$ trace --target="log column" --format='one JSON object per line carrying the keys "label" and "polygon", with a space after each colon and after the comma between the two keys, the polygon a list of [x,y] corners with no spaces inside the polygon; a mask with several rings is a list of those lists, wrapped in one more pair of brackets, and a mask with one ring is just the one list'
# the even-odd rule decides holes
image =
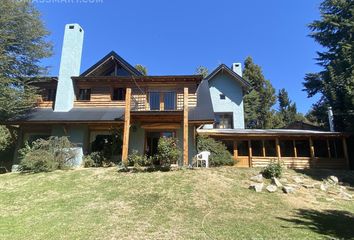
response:
{"label": "log column", "polygon": [[183,118],[183,163],[186,167],[187,166],[189,162],[188,159],[188,88],[184,88],[184,97]]}
{"label": "log column", "polygon": [[281,159],[281,151],[279,142],[279,138],[276,138],[276,150],[278,161],[279,163]]}
{"label": "log column", "polygon": [[127,88],[126,90],[125,105],[124,125],[123,139],[122,158],[122,162],[125,164],[127,164],[128,158],[128,153],[129,139],[130,121],[130,117],[131,99],[131,88]]}
{"label": "log column", "polygon": [[350,169],[350,166],[349,159],[347,146],[346,139],[344,136],[342,139],[343,150],[345,159],[347,166],[348,169]]}

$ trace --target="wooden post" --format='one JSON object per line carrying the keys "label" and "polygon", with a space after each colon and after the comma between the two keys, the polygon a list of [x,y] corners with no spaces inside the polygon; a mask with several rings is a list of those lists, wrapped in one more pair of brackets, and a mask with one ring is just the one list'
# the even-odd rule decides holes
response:
{"label": "wooden post", "polygon": [[264,142],[264,140],[262,140],[262,153],[263,157],[266,157],[266,152]]}
{"label": "wooden post", "polygon": [[279,142],[279,138],[276,138],[276,150],[278,161],[279,162],[280,162],[281,156],[281,151]]}
{"label": "wooden post", "polygon": [[126,90],[125,105],[124,125],[123,139],[122,158],[122,162],[125,164],[127,164],[128,158],[128,153],[129,139],[130,121],[130,117],[131,99],[131,88],[127,88]]}
{"label": "wooden post", "polygon": [[295,140],[293,140],[293,145],[294,153],[294,157],[297,158],[298,157],[297,154],[297,150]]}
{"label": "wooden post", "polygon": [[314,160],[315,156],[314,148],[313,143],[313,141],[311,137],[309,138],[310,148],[310,155],[312,162]]}
{"label": "wooden post", "polygon": [[350,169],[350,166],[349,159],[347,146],[346,139],[344,136],[342,139],[343,144],[342,142],[344,154],[345,159],[348,169]]}
{"label": "wooden post", "polygon": [[184,88],[184,99],[183,118],[183,162],[185,166],[187,166],[189,161],[188,160],[188,88]]}
{"label": "wooden post", "polygon": [[332,159],[331,152],[330,143],[328,137],[326,140],[328,154],[328,158],[331,159]]}
{"label": "wooden post", "polygon": [[251,140],[248,140],[249,154],[249,167],[252,167],[253,163],[252,165],[252,149]]}
{"label": "wooden post", "polygon": [[233,148],[234,162],[236,162],[238,158],[238,154],[237,141],[234,141],[233,144]]}

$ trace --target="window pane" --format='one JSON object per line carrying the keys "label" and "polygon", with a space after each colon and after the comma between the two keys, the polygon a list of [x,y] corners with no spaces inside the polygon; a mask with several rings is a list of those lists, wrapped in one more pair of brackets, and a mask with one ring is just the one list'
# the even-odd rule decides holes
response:
{"label": "window pane", "polygon": [[237,142],[238,156],[248,156],[249,154],[248,141],[239,141]]}
{"label": "window pane", "polygon": [[232,114],[215,114],[215,128],[224,129],[231,129],[233,126],[233,119]]}
{"label": "window pane", "polygon": [[150,110],[160,110],[160,93],[158,92],[150,92],[149,96]]}
{"label": "window pane", "polygon": [[281,152],[281,157],[294,157],[294,150],[293,141],[291,140],[283,140],[278,144],[280,144]]}
{"label": "window pane", "polygon": [[333,140],[329,140],[331,156],[333,158],[344,158],[344,156],[342,142],[340,139],[331,139]]}
{"label": "window pane", "polygon": [[122,101],[120,100],[125,100],[125,94],[126,92],[124,88],[114,88],[113,93],[112,100],[118,101],[116,100]]}
{"label": "window pane", "polygon": [[325,140],[314,140],[313,142],[315,153],[315,157],[328,157],[327,141]]}
{"label": "window pane", "polygon": [[176,97],[175,92],[164,92],[164,109],[167,110],[175,110],[175,101]]}
{"label": "window pane", "polygon": [[91,90],[92,89],[80,89],[79,92],[79,100],[90,100]]}
{"label": "window pane", "polygon": [[310,150],[309,141],[307,140],[296,140],[295,143],[296,148],[297,152],[297,156],[300,157],[310,157]]}
{"label": "window pane", "polygon": [[265,150],[266,156],[274,157],[278,156],[276,154],[276,145],[275,140],[265,140],[264,143]]}
{"label": "window pane", "polygon": [[252,140],[251,142],[252,152],[252,156],[263,156],[263,146],[262,141],[258,140]]}

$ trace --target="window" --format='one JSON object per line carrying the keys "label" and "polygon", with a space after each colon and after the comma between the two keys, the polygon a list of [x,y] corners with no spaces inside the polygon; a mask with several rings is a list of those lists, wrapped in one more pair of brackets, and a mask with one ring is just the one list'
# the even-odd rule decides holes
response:
{"label": "window", "polygon": [[56,89],[46,89],[45,93],[44,91],[43,100],[46,101],[55,101],[56,93]]}
{"label": "window", "polygon": [[221,140],[221,142],[225,145],[227,149],[230,153],[231,155],[235,154],[232,152],[234,151],[233,146],[234,148],[233,143],[233,141],[231,140]]}
{"label": "window", "polygon": [[165,92],[163,93],[164,105],[164,110],[175,110],[176,108],[176,96],[175,92]]}
{"label": "window", "polygon": [[215,126],[213,127],[220,129],[229,129],[233,128],[233,118],[231,113],[227,113],[223,114],[216,114],[215,117]]}
{"label": "window", "polygon": [[248,141],[238,141],[237,144],[238,156],[248,156],[249,154],[249,152]]}
{"label": "window", "polygon": [[322,157],[324,158],[329,157],[328,154],[327,141],[325,140],[314,140],[313,143],[315,153],[315,157]]}
{"label": "window", "polygon": [[149,98],[150,110],[160,110],[160,93],[158,92],[150,92],[149,94]]}
{"label": "window", "polygon": [[310,150],[309,141],[307,140],[295,140],[295,145],[297,152],[297,156],[300,157],[310,157]]}
{"label": "window", "polygon": [[275,140],[264,140],[265,155],[271,157],[275,157],[277,156],[276,151],[276,144]]}
{"label": "window", "polygon": [[85,101],[89,101],[90,100],[91,90],[92,89],[80,89],[79,92],[79,100]]}
{"label": "window", "polygon": [[220,99],[225,100],[226,98],[224,94],[220,94]]}
{"label": "window", "polygon": [[261,140],[253,140],[251,141],[252,151],[252,156],[263,156],[263,144]]}
{"label": "window", "polygon": [[126,92],[125,88],[115,88],[113,89],[112,100],[114,101],[118,101],[125,100],[125,96]]}
{"label": "window", "polygon": [[281,157],[294,157],[295,154],[294,151],[293,141],[291,140],[282,140],[281,142],[280,140],[279,146],[280,144],[281,153]]}

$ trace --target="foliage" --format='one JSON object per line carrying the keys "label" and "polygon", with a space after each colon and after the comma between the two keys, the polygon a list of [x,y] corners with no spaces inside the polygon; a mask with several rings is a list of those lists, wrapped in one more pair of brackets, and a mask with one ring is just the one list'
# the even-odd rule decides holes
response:
{"label": "foliage", "polygon": [[200,75],[204,76],[202,77],[205,78],[209,75],[209,71],[207,67],[203,66],[199,66],[199,68],[198,66],[195,73],[199,75]]}
{"label": "foliage", "polygon": [[178,160],[181,156],[181,151],[178,146],[178,141],[176,138],[168,137],[161,137],[158,142],[157,153],[155,157],[159,161],[161,166],[164,167],[168,167],[172,164],[174,164],[178,162]]}
{"label": "foliage", "polygon": [[14,139],[12,139],[11,135],[8,129],[4,126],[0,126],[0,151],[2,151],[6,149],[7,147],[13,143]]}
{"label": "foliage", "polygon": [[39,65],[40,60],[50,56],[52,51],[51,44],[45,39],[48,35],[40,18],[40,13],[36,10],[32,1],[24,1],[2,0],[0,6],[0,76],[0,120],[5,121],[12,118],[21,116],[34,107],[37,96],[37,92],[35,88],[30,85],[30,82],[36,81],[40,75],[44,75],[45,69]]}
{"label": "foliage", "polygon": [[91,152],[89,155],[89,157],[93,160],[95,168],[96,167],[108,167],[112,166],[112,164],[109,159],[106,158],[104,152],[100,151],[101,152]]}
{"label": "foliage", "polygon": [[147,76],[148,72],[147,68],[145,66],[138,64],[136,65],[135,66],[135,67],[142,75]]}
{"label": "foliage", "polygon": [[277,178],[281,177],[283,169],[282,165],[278,162],[273,161],[267,165],[262,171],[262,175],[266,178],[268,178],[277,177]]}
{"label": "foliage", "polygon": [[316,119],[317,123],[327,123],[327,117],[326,113],[328,105],[333,107],[335,127],[337,131],[354,131],[354,43],[354,36],[353,32],[354,26],[354,2],[351,0],[324,0],[320,6],[321,19],[312,22],[309,26],[311,32],[310,37],[323,46],[323,51],[318,53],[317,62],[322,68],[321,72],[313,73],[308,73],[305,77],[304,86],[309,98],[318,94],[322,97],[313,107],[310,116]]}
{"label": "foliage", "polygon": [[210,153],[209,162],[210,166],[217,166],[228,165],[230,166],[234,164],[234,161],[232,156],[225,146],[222,142],[216,141],[212,138],[211,138],[204,136],[198,136],[197,141],[197,148],[198,152],[205,151],[209,151]]}
{"label": "foliage", "polygon": [[280,127],[286,126],[296,121],[306,121],[305,117],[301,114],[297,112],[297,110],[296,103],[293,103],[289,98],[288,93],[283,87],[278,93],[279,110],[278,114],[281,121],[280,125],[282,126]]}
{"label": "foliage", "polygon": [[86,168],[94,167],[96,166],[94,161],[90,155],[86,155],[85,157],[84,155],[83,162],[83,167]]}
{"label": "foliage", "polygon": [[69,141],[67,137],[55,137],[51,136],[48,140],[41,139],[35,140],[30,146],[27,142],[24,148],[20,149],[19,152],[21,160],[20,164],[20,168],[24,171],[38,172],[45,171],[52,171],[56,169],[65,169],[71,166],[75,153],[69,148],[73,148],[73,144]]}
{"label": "foliage", "polygon": [[131,154],[128,155],[128,164],[129,166],[133,166],[137,168],[143,167],[146,166],[150,166],[152,163],[150,158],[148,158],[146,157],[148,156],[139,154],[137,150],[133,150]]}
{"label": "foliage", "polygon": [[244,99],[245,119],[245,124],[247,128],[270,128],[272,125],[272,113],[271,109],[276,101],[275,90],[268,79],[267,81],[263,75],[261,67],[255,64],[252,58],[248,57],[245,61],[244,65],[245,67],[243,71],[243,77],[251,83],[252,89],[249,93],[245,95]]}

